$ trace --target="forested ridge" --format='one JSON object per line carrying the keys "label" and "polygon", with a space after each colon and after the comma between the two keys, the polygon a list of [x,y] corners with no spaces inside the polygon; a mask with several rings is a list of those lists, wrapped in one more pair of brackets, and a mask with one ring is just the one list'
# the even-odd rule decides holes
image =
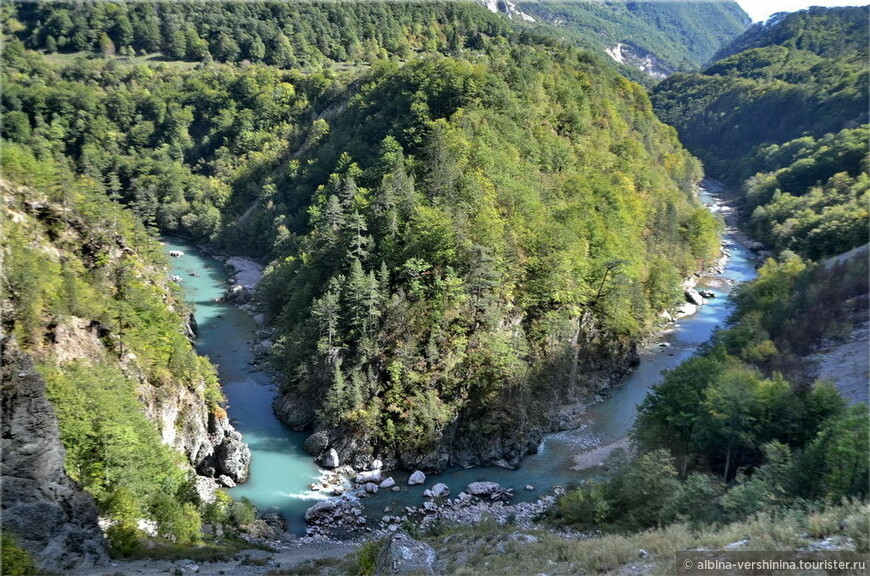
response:
{"label": "forested ridge", "polygon": [[[450,53],[479,48],[485,37],[512,33],[537,36],[539,41],[553,42],[564,37],[603,56],[604,49],[626,42],[641,55],[649,54],[663,70],[694,69],[706,62],[713,53],[745,29],[750,20],[734,1],[692,3],[692,7],[677,3],[638,2],[522,3],[510,7],[487,4],[491,10],[504,10],[514,23],[480,8],[475,1],[426,2],[424,7],[405,2],[318,2],[301,7],[295,3],[264,2],[228,3],[176,2],[151,4],[90,2],[21,5],[17,15],[23,29],[15,30],[28,47],[61,54],[81,51],[126,57],[161,52],[166,58],[190,61],[261,62],[284,68],[318,66],[328,63],[362,63],[385,57],[403,59],[424,51]],[[620,69],[639,81],[647,77],[628,64]],[[532,21],[516,11],[533,13]]]}
{"label": "forested ridge", "polygon": [[[108,59],[80,60],[57,67],[13,40],[5,53],[4,136],[44,154],[63,155],[136,212],[148,225],[275,260],[261,286],[261,295],[281,335],[273,357],[291,397],[310,402],[297,426],[317,425],[338,431],[334,440],[363,437],[360,459],[381,454],[396,463],[442,468],[449,461],[452,441],[477,433],[497,443],[491,454],[464,456],[470,461],[520,458],[547,424],[547,411],[564,385],[589,396],[605,389],[632,360],[634,343],[654,326],[657,313],[679,302],[679,282],[715,253],[717,224],[693,197],[701,169],[653,114],[644,90],[582,52],[507,33],[481,6],[422,4],[418,20],[460,9],[472,11],[471,22],[491,22],[462,53],[446,56],[436,44],[406,64],[385,61],[357,70],[287,71],[264,64],[208,64],[189,69]],[[292,9],[332,10],[317,4]]]}
{"label": "forested ridge", "polygon": [[868,185],[867,136],[868,50],[866,40],[867,8],[811,9],[781,16],[766,24],[756,24],[722,52],[723,58],[697,74],[676,74],[656,87],[652,97],[656,111],[663,120],[676,127],[684,144],[704,161],[709,173],[743,189],[742,206],[750,232],[767,245],[815,259],[836,255],[867,242],[867,189]]}
{"label": "forested ridge", "polygon": [[677,73],[657,85],[652,94],[655,110],[662,120],[677,128],[682,141],[703,161],[711,175],[736,183],[754,174],[745,170],[746,161],[751,161],[757,147],[781,143],[804,136],[817,137],[867,123],[866,96],[868,89],[868,50],[866,40],[867,8],[852,7],[831,9],[816,8],[786,15],[766,25],[756,24],[722,52],[723,57],[698,74]]}
{"label": "forested ridge", "polygon": [[[657,313],[679,300],[678,281],[715,252],[716,222],[694,201],[691,186],[700,173],[697,165],[651,115],[642,89],[573,53],[562,54],[527,46],[471,62],[437,59],[374,71],[346,110],[336,117],[310,165],[302,156],[295,174],[286,174],[290,198],[316,190],[311,202],[302,202],[308,223],[305,233],[288,236],[288,258],[273,265],[262,285],[265,300],[286,332],[276,359],[289,376],[288,386],[296,399],[330,390],[316,418],[325,429],[347,424],[367,436],[385,458],[396,458],[408,466],[437,449],[441,455],[435,468],[445,466],[449,443],[470,435],[516,439],[525,430],[539,430],[556,382],[593,387],[588,374],[630,351],[631,343],[652,326]],[[515,461],[524,448],[505,450]]]}
{"label": "forested ridge", "polygon": [[518,2],[515,6],[541,22],[545,22],[555,27],[558,33],[584,47],[602,51],[623,42],[636,55],[638,61],[650,56],[648,73],[667,74],[677,71],[694,70],[707,63],[718,50],[745,30],[751,21],[737,3],[728,1],[686,2],[551,2]]}
{"label": "forested ridge", "polygon": [[194,2],[120,3],[103,2],[20,4],[17,9],[18,35],[28,47],[42,49],[49,53],[88,51],[101,55],[131,55],[158,52],[172,60],[239,62],[260,62],[284,68],[316,66],[331,62],[361,63],[385,57],[406,58],[420,52],[455,52],[466,47],[475,48],[486,36],[503,35],[509,31],[508,23],[472,2],[326,2],[245,2],[223,3]]}

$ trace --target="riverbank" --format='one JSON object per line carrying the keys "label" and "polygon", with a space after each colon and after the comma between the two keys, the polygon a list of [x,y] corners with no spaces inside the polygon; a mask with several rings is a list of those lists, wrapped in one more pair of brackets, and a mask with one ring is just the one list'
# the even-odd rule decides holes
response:
{"label": "riverbank", "polygon": [[[314,530],[310,532],[344,536],[373,534],[393,523],[396,510],[414,509],[409,519],[422,520],[439,514],[441,501],[434,502],[436,509],[427,510],[425,491],[442,482],[456,495],[472,482],[496,482],[513,494],[510,503],[499,503],[499,512],[515,505],[545,506],[556,490],[600,473],[600,465],[615,449],[627,447],[626,435],[633,424],[637,406],[665,369],[673,368],[692,354],[728,316],[727,295],[733,285],[750,277],[754,268],[741,244],[734,240],[731,227],[723,242],[723,260],[692,278],[692,286],[715,296],[687,316],[670,323],[641,349],[641,364],[617,387],[610,391],[610,399],[582,406],[572,430],[546,435],[536,454],[526,456],[518,470],[497,467],[451,468],[417,486],[407,485],[409,471],[395,470],[390,473],[394,487],[367,491],[351,482],[356,470],[323,471],[302,448],[307,435],[293,432],[277,420],[271,409],[272,398],[278,393],[273,380],[257,365],[271,346],[271,332],[263,326],[263,316],[257,317],[249,298],[263,270],[257,263],[246,259],[226,259],[226,263],[238,271],[234,274],[224,274],[224,264],[210,264],[214,259],[201,253],[185,255],[199,257],[203,274],[183,278],[184,290],[195,289],[190,298],[196,302],[198,314],[207,314],[200,322],[201,335],[196,347],[217,362],[229,401],[229,413],[246,439],[253,445],[252,480],[231,490],[233,497],[247,497],[259,508],[276,508],[286,517],[293,533],[304,533],[309,527],[302,518],[313,503],[326,499],[353,501],[354,516],[332,530]],[[706,190],[701,198],[711,209],[727,218],[731,207]],[[476,503],[472,517],[489,504]],[[185,266],[181,258],[173,260],[173,266]],[[265,426],[271,429],[265,435],[257,431]]]}
{"label": "riverbank", "polygon": [[[219,259],[202,251],[190,242],[177,238],[165,238],[165,250],[184,253],[180,257],[170,258],[171,273],[180,277],[187,301],[193,307],[198,326],[198,336],[195,343],[198,353],[208,357],[217,367],[230,419],[252,451],[251,472],[248,481],[227,490],[235,499],[248,498],[258,509],[278,511],[287,521],[289,531],[294,534],[305,534],[304,512],[313,501],[321,499],[326,495],[313,492],[308,486],[317,481],[322,472],[302,449],[305,435],[289,429],[276,419],[271,410],[271,400],[277,393],[275,382],[268,373],[262,371],[252,347],[270,333],[261,327],[263,320],[252,307],[250,297],[263,268],[250,259]],[[227,262],[235,268],[243,271],[242,275],[228,271]]]}

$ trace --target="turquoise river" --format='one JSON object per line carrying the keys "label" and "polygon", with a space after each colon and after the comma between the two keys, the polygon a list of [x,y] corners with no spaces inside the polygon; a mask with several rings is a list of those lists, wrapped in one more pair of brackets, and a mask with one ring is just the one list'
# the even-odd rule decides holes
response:
{"label": "turquoise river", "polygon": [[[253,355],[250,349],[257,326],[249,314],[231,305],[216,301],[226,290],[228,275],[223,263],[205,254],[193,245],[178,238],[164,238],[165,251],[180,250],[185,255],[171,259],[172,274],[179,276],[187,299],[194,309],[199,328],[196,349],[217,365],[232,421],[252,450],[252,467],[249,481],[230,490],[232,497],[250,499],[256,506],[277,508],[284,516],[291,531],[302,534],[305,530],[304,511],[316,501],[327,496],[309,488],[323,473],[301,448],[306,434],[292,431],[276,419],[270,407],[277,390],[270,376],[253,365]],[[641,351],[641,363],[605,401],[589,408],[584,425],[580,429],[547,435],[537,453],[526,457],[518,470],[485,467],[449,469],[440,475],[428,477],[424,486],[406,487],[407,472],[395,471],[391,473],[403,491],[396,493],[384,491],[366,501],[366,507],[373,519],[387,506],[421,505],[423,489],[437,482],[447,483],[454,495],[471,482],[481,480],[495,481],[515,491],[515,501],[536,499],[555,486],[575,484],[591,473],[572,470],[576,456],[594,444],[607,444],[625,438],[634,423],[637,405],[660,379],[662,371],[672,368],[692,355],[728,317],[731,307],[727,297],[734,285],[754,277],[754,262],[749,254],[728,233],[723,241],[731,255],[722,274],[703,279],[697,288],[714,292],[716,296],[691,316],[681,319],[675,327]],[[715,211],[724,209],[709,193],[702,190],[701,199]],[[534,490],[524,490],[525,485],[535,486]]]}

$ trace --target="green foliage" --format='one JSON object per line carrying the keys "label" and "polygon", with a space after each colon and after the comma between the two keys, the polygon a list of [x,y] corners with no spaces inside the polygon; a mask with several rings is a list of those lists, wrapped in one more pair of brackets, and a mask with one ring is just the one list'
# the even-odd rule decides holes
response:
{"label": "green foliage", "polygon": [[708,171],[718,178],[735,183],[754,174],[747,171],[753,151],[758,146],[783,143],[807,135],[816,138],[867,122],[868,63],[866,37],[866,9],[855,7],[825,9],[817,8],[793,14],[764,25],[755,25],[721,54],[722,59],[699,74],[675,74],[657,86],[652,96],[656,111],[664,121],[676,127],[683,143],[704,161]]}
{"label": "green foliage", "polygon": [[109,547],[110,552],[113,557],[130,557],[140,550],[142,541],[144,536],[140,530],[135,525],[124,522],[119,522],[107,528],[105,534]]}
{"label": "green foliage", "polygon": [[816,260],[842,253],[868,242],[868,190],[870,186],[866,145],[868,138],[868,125],[851,130],[847,129],[816,140],[808,137],[760,149],[754,156],[759,173],[744,184],[744,211],[751,215],[748,224],[753,236],[778,251],[788,250]]}
{"label": "green foliage", "polygon": [[328,62],[366,62],[390,56],[406,58],[418,51],[450,53],[460,51],[464,46],[481,42],[483,36],[505,31],[508,23],[476,4],[438,1],[422,4],[415,2],[338,3],[322,2],[280,4],[261,2],[205,7],[196,3],[182,2],[156,5],[86,4],[71,9],[68,5],[46,6],[17,5],[17,16],[23,26],[18,35],[31,47],[55,51],[90,50],[103,55],[109,47],[146,52],[162,51],[169,58],[196,61],[261,62],[280,67],[318,66]]}
{"label": "green foliage", "polygon": [[357,569],[355,573],[358,576],[371,576],[375,574],[378,556],[384,547],[385,541],[370,541],[365,543],[357,550]]}
{"label": "green foliage", "polygon": [[[633,339],[653,325],[657,311],[676,302],[679,279],[712,254],[718,230],[714,221],[690,195],[699,169],[652,117],[642,89],[571,53],[552,55],[546,50],[495,48],[489,58],[419,60],[398,68],[385,65],[364,76],[360,93],[330,121],[330,130],[276,186],[300,206],[280,223],[301,222],[288,230],[293,240],[261,283],[260,291],[282,330],[275,361],[287,376],[287,389],[325,400],[318,415],[321,425],[345,425],[370,437],[382,451],[426,452],[442,442],[449,423],[459,418],[470,432],[496,435],[520,433],[512,422],[531,422],[535,416],[516,399],[541,397],[552,385],[552,373],[534,374],[534,368],[569,354],[564,345],[580,322],[595,323],[616,338]],[[278,222],[272,212],[258,209],[263,221]],[[597,126],[592,110],[608,110]],[[645,134],[639,146],[634,134]]]}
{"label": "green foliage", "polygon": [[199,513],[195,505],[190,502],[179,502],[177,498],[170,494],[159,492],[152,496],[148,512],[158,521],[158,535],[168,540],[186,544],[196,544],[201,538],[199,533],[201,521]]}
{"label": "green foliage", "polygon": [[612,506],[606,495],[605,487],[602,483],[591,481],[574,490],[570,491],[557,500],[555,507],[551,513],[556,521],[563,524],[583,528],[599,527],[612,519]]}
{"label": "green foliage", "polygon": [[555,522],[583,529],[602,528],[621,530],[638,530],[658,525],[663,514],[663,508],[681,489],[671,456],[663,448],[643,454],[634,462],[620,466],[613,475],[604,480],[588,482],[560,497],[550,515]]}
{"label": "green foliage", "polygon": [[870,425],[865,404],[848,407],[832,384],[808,381],[803,360],[818,343],[851,322],[852,316],[866,317],[867,263],[864,255],[825,265],[808,264],[792,254],[779,262],[770,260],[761,268],[757,279],[740,287],[735,296],[736,309],[729,328],[719,332],[701,354],[669,372],[642,403],[632,436],[642,456],[665,448],[677,459],[683,480],[678,489],[662,499],[661,522],[690,521],[697,524],[739,520],[762,512],[768,512],[821,500],[836,502],[849,497],[866,498]]}
{"label": "green foliage", "polygon": [[3,574],[7,576],[34,576],[38,574],[39,570],[32,556],[15,542],[11,534],[5,531],[2,535],[2,559],[0,559],[0,566],[2,566]]}
{"label": "green foliage", "polygon": [[818,7],[805,10],[775,15],[765,23],[757,23],[715,55],[712,60],[721,60],[729,56],[754,48],[777,45],[804,50],[825,57],[844,57],[856,60],[867,59],[868,47],[854,41],[860,36],[865,34],[866,12],[860,8],[843,8],[834,10]]}
{"label": "green foliage", "polygon": [[694,527],[714,524],[722,520],[722,514],[718,501],[725,491],[725,485],[716,478],[706,474],[698,473],[691,473],[668,498],[663,501],[659,517],[661,523],[665,525],[676,522],[687,523]]}
{"label": "green foliage", "polygon": [[215,501],[203,506],[202,518],[204,522],[219,524],[225,523],[229,521],[230,517],[231,506],[233,502],[232,498],[224,491],[220,490],[215,492]]}
{"label": "green foliage", "polygon": [[[147,420],[137,394],[134,382],[126,378],[112,365],[73,363],[59,368],[45,365],[40,369],[46,379],[48,395],[55,407],[61,427],[61,439],[67,449],[65,464],[66,472],[96,497],[99,504],[120,521],[119,538],[124,539],[128,528],[144,515],[157,521],[161,535],[184,540],[189,539],[194,518],[175,495],[187,482],[187,473],[180,467],[182,456],[161,443],[154,424]],[[199,525],[197,516],[195,523],[196,532]]]}
{"label": "green foliage", "polygon": [[3,151],[4,185],[11,217],[3,227],[4,264],[3,292],[11,311],[8,327],[21,346],[40,359],[39,368],[59,421],[61,440],[66,450],[65,467],[67,474],[95,496],[102,513],[114,521],[109,537],[113,552],[127,556],[137,551],[141,535],[136,521],[144,517],[156,521],[160,535],[168,539],[189,542],[198,538],[200,519],[189,490],[189,468],[182,454],[163,444],[156,425],[147,418],[141,398],[143,383],[170,394],[178,387],[187,387],[213,408],[222,400],[213,365],[196,355],[181,328],[188,314],[165,276],[165,263],[159,247],[133,216],[105,196],[102,185],[88,177],[72,175],[66,163],[52,158],[41,159],[19,144],[4,142]]}
{"label": "green foliage", "polygon": [[228,518],[231,523],[236,526],[244,526],[250,524],[254,519],[256,514],[256,510],[251,502],[246,497],[239,500],[233,500],[229,505]]}
{"label": "green foliage", "polygon": [[660,70],[667,71],[694,69],[707,62],[716,51],[746,29],[751,20],[735,2],[711,2],[687,3],[665,2],[608,2],[518,2],[517,7],[542,22],[558,22],[556,28],[559,36],[566,36],[584,47],[601,50],[623,43],[641,55],[652,55]]}

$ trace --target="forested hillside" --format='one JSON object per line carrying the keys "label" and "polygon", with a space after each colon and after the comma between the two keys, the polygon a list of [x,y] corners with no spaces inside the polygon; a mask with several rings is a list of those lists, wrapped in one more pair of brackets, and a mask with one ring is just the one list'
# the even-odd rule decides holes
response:
{"label": "forested hillside", "polygon": [[84,51],[106,56],[115,54],[123,56],[160,52],[168,59],[193,61],[260,62],[283,68],[314,67],[331,62],[361,63],[388,57],[406,59],[420,52],[456,53],[464,49],[479,49],[485,37],[505,34],[510,27],[507,22],[472,2],[247,2],[225,3],[190,2],[130,3],[22,3],[17,6],[18,35],[27,47],[62,53]]}
{"label": "forested hillside", "polygon": [[541,22],[554,26],[560,34],[584,47],[603,53],[606,48],[614,55],[619,53],[627,67],[642,68],[646,73],[661,77],[676,71],[694,70],[707,63],[719,49],[744,31],[751,21],[735,1],[683,2],[594,2],[590,1],[564,2],[547,2],[517,2],[516,7]]}
{"label": "forested hillside", "polygon": [[[549,412],[562,393],[581,398],[606,390],[634,359],[634,343],[654,326],[657,313],[680,300],[680,280],[715,254],[717,224],[693,196],[701,167],[677,143],[675,133],[655,120],[646,92],[585,53],[502,31],[508,24],[479,6],[417,3],[347,9],[348,25],[332,29],[344,41],[354,33],[355,19],[393,20],[391,10],[409,11],[415,23],[430,21],[442,40],[453,29],[462,53],[438,42],[414,46],[422,52],[408,64],[382,61],[355,70],[290,71],[253,62],[183,66],[109,57],[54,65],[13,39],[4,53],[4,136],[45,156],[65,158],[133,210],[148,225],[274,261],[261,286],[261,297],[281,334],[272,358],[290,398],[303,406],[278,410],[295,425],[333,429],[332,444],[364,461],[380,454],[390,463],[441,469],[450,461],[491,462],[507,457],[514,465],[551,423]],[[132,11],[187,11],[191,28],[212,12],[196,5],[131,5]],[[312,17],[289,21],[324,22],[333,5],[268,5],[269,10],[310,10]],[[70,8],[69,18],[83,27],[112,4]],[[239,38],[257,28],[241,17],[220,19]],[[264,5],[221,5],[221,10],[264,11]],[[18,32],[28,43],[44,34],[30,29]],[[19,21],[42,6],[19,6]],[[137,15],[137,27],[152,16]]]}
{"label": "forested hillside", "polygon": [[[479,49],[485,37],[505,34],[513,26],[501,17],[483,10],[472,0],[442,2],[361,2],[275,3],[258,2],[209,4],[200,2],[141,3],[67,3],[21,4],[16,14],[20,27],[12,26],[28,47],[60,54],[79,52],[130,57],[158,52],[170,59],[191,61],[262,62],[283,68],[320,66],[331,63],[363,63],[382,58],[407,59],[420,52],[456,53]],[[506,4],[483,3],[496,12],[502,8],[522,29],[523,34],[539,36],[539,40],[565,38],[604,57],[605,49],[613,50],[619,44],[624,55],[622,71],[641,79],[649,77],[636,71],[659,75],[698,68],[726,43],[744,31],[750,20],[734,1],[710,1],[691,4],[650,2],[558,2]]]}
{"label": "forested hillside", "polygon": [[[518,461],[526,444],[500,445],[501,438],[515,442],[545,428],[548,409],[560,390],[585,389],[588,394],[604,387],[638,338],[653,325],[657,313],[679,300],[679,280],[715,253],[716,224],[692,196],[700,168],[652,116],[644,90],[576,53],[526,46],[490,52],[487,57],[464,60],[428,59],[401,67],[382,66],[363,78],[358,94],[331,121],[319,147],[297,157],[275,184],[280,191],[271,202],[287,207],[281,215],[262,200],[249,219],[259,238],[268,221],[284,226],[274,250],[286,256],[275,263],[262,284],[263,296],[284,332],[276,362],[288,376],[288,397],[303,405],[325,395],[326,403],[293,408],[297,427],[315,421],[337,436],[365,437],[372,454],[406,465],[440,469],[449,462]],[[365,450],[341,450],[365,459]]]}
{"label": "forested hillside", "polygon": [[[27,460],[6,460],[18,446],[5,444],[8,435],[22,443],[28,433],[51,434],[20,428],[29,419],[48,430],[55,426],[50,412],[45,421],[18,400],[29,395],[50,399],[63,446],[46,447],[47,463],[59,451],[58,461],[70,478],[94,498],[100,514],[111,523],[107,533],[112,552],[123,555],[134,551],[143,535],[141,518],[154,523],[154,536],[166,541],[190,543],[199,541],[201,516],[208,511],[208,499],[200,499],[194,472],[206,476],[229,475],[242,482],[247,478],[247,468],[227,466],[222,455],[227,448],[246,451],[228,423],[215,370],[208,360],[196,355],[188,339],[192,334],[179,288],[166,276],[166,264],[159,246],[130,212],[108,198],[104,185],[88,176],[74,173],[65,157],[42,154],[40,159],[20,143],[2,142],[2,258],[3,366],[25,365],[3,382],[3,410],[17,410],[15,419],[4,423],[4,530],[24,539],[23,543],[56,570],[76,567],[58,560],[72,544],[45,544],[58,536],[63,520],[46,517],[30,527],[20,516],[34,501],[47,500],[46,506],[55,505],[45,477],[23,485],[15,479],[34,473]],[[94,514],[92,529],[99,535]]]}
{"label": "forested hillside", "polygon": [[854,128],[867,122],[868,50],[866,39],[867,8],[819,8],[790,14],[768,25],[756,25],[723,51],[727,56],[697,74],[675,74],[657,86],[652,95],[656,113],[667,123],[677,128],[681,139],[704,163],[711,175],[735,183],[754,174],[743,168],[759,146],[779,144],[804,136],[816,138],[848,128]]}
{"label": "forested hillside", "polygon": [[744,189],[743,206],[750,230],[761,241],[780,251],[786,249],[814,259],[835,255],[867,242],[867,191],[868,183],[867,137],[868,50],[866,40],[866,8],[813,9],[784,16],[766,25],[756,25],[723,53],[728,54],[746,48],[711,65],[702,74],[678,74],[661,83],[653,93],[654,108],[663,119],[676,127],[683,142],[700,157],[713,175]]}

